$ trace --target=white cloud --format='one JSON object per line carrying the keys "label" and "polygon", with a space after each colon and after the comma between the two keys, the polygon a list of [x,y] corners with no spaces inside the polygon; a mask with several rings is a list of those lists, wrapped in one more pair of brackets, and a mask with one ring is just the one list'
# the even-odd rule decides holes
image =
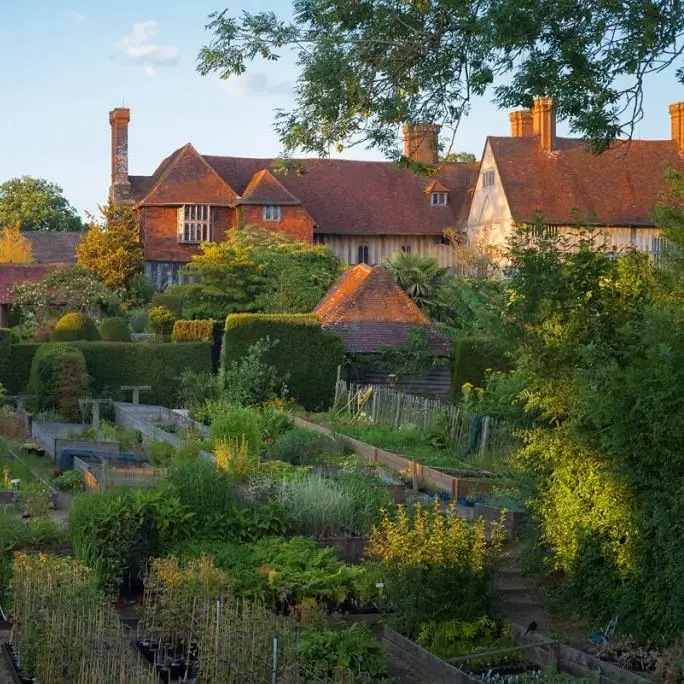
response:
{"label": "white cloud", "polygon": [[293,91],[292,84],[285,82],[271,82],[266,74],[259,72],[247,72],[239,76],[230,78],[219,83],[231,94],[238,97],[249,96],[291,95]]}
{"label": "white cloud", "polygon": [[132,32],[121,39],[125,55],[130,62],[143,67],[145,73],[149,78],[157,74],[157,67],[164,66],[172,66],[176,64],[179,58],[178,49],[172,46],[158,44],[152,41],[158,35],[158,23],[152,19],[142,22],[133,24]]}
{"label": "white cloud", "polygon": [[75,11],[72,10],[68,12],[69,17],[75,22],[80,23],[84,22],[86,19],[86,15],[82,13]]}

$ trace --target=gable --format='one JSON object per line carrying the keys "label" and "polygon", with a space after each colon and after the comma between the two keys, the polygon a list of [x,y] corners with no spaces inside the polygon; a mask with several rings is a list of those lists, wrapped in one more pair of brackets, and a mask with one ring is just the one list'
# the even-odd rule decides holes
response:
{"label": "gable", "polygon": [[148,191],[144,198],[139,202],[139,206],[162,205],[178,205],[187,203],[198,204],[208,204],[216,206],[225,206],[234,203],[238,195],[215,170],[188,144],[177,153],[168,163],[156,181]]}
{"label": "gable", "polygon": [[[511,218],[511,213],[506,193],[506,189],[502,181],[501,175],[491,146],[487,140],[483,154],[479,172],[473,188],[467,223],[468,227],[476,226],[481,224],[505,222]],[[494,171],[494,185],[484,186],[484,174]]]}
{"label": "gable", "polygon": [[241,204],[260,204],[295,205],[302,204],[296,197],[286,190],[284,186],[275,178],[271,172],[266,169],[262,169],[253,176],[243,193],[238,203]]}

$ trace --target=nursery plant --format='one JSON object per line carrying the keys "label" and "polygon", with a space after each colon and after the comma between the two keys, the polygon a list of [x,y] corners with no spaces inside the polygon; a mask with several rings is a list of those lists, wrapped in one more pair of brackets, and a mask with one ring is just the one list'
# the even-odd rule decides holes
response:
{"label": "nursery plant", "polygon": [[343,458],[343,450],[342,445],[330,437],[304,428],[295,427],[279,436],[274,442],[271,448],[271,455],[276,459],[296,465],[311,465],[315,464],[341,462]]}

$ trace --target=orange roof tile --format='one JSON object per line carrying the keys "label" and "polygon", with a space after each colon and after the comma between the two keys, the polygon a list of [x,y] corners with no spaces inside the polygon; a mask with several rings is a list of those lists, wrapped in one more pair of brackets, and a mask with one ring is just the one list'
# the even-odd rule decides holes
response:
{"label": "orange roof tile", "polygon": [[283,187],[283,186],[273,175],[268,169],[262,169],[253,176],[243,193],[237,204],[264,204],[297,205],[302,203]]}
{"label": "orange roof tile", "polygon": [[667,190],[666,171],[670,166],[684,172],[684,159],[672,140],[636,140],[615,143],[602,155],[593,155],[580,139],[556,138],[554,151],[550,153],[542,151],[536,137],[490,137],[489,140],[513,218],[517,222],[533,222],[539,216],[547,224],[558,225],[584,223],[588,225],[611,226],[654,226],[652,211]]}

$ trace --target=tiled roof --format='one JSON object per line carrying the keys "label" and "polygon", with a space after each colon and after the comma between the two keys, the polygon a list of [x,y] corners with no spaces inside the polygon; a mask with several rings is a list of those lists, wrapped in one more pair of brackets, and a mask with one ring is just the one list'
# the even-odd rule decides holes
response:
{"label": "tiled roof", "polygon": [[489,140],[513,218],[517,222],[533,222],[539,215],[546,224],[575,224],[581,221],[591,225],[614,226],[653,226],[653,209],[667,189],[666,171],[669,166],[684,171],[684,161],[673,141],[665,140],[652,141],[636,140],[615,143],[601,155],[592,155],[580,139],[557,138],[553,153],[542,152],[536,137],[490,137]]}
{"label": "tiled roof", "polygon": [[321,321],[323,328],[341,334],[345,351],[360,353],[376,353],[384,346],[402,346],[409,340],[409,331],[418,326],[428,327],[428,339],[431,346],[442,355],[449,355],[451,347],[449,341],[435,329],[428,319],[402,289],[395,284],[389,272],[384,267],[361,264],[346,271],[316,307],[314,311]]}
{"label": "tiled roof", "polygon": [[23,233],[31,242],[33,260],[39,264],[55,263],[64,264],[73,264],[76,260],[76,249],[84,234],[80,232],[27,231]]}
{"label": "tiled roof", "polygon": [[0,304],[11,304],[13,300],[13,289],[15,285],[27,282],[37,282],[41,280],[50,273],[65,264],[51,263],[45,263],[41,264],[31,264],[27,265],[17,264],[0,264]]}
{"label": "tiled roof", "polygon": [[266,169],[262,169],[253,176],[238,202],[240,204],[266,204],[297,205],[302,203],[285,189],[281,183],[276,179],[270,171]]}
{"label": "tiled roof", "polygon": [[188,201],[199,204],[228,205],[234,202],[237,196],[235,192],[191,145],[187,144],[164,161],[154,174],[154,178],[141,202],[142,205],[172,205]]}
{"label": "tiled roof", "polygon": [[[388,162],[355,161],[322,159],[295,160],[296,170],[273,175],[288,196],[300,201],[316,223],[318,233],[343,234],[393,234],[400,235],[441,234],[445,229],[460,226],[467,204],[468,191],[477,174],[478,164],[448,164],[438,170],[431,178],[419,177]],[[202,157],[227,185],[242,196],[255,175],[265,169],[274,169],[275,160],[271,158],[249,158],[209,156]],[[135,201],[151,204],[159,202],[151,189],[161,186],[160,179],[166,174],[171,175],[170,168],[180,162],[180,150],[163,161],[152,177],[129,176]],[[200,180],[185,170],[179,183],[164,198],[164,203],[203,202],[198,197]],[[448,205],[434,208],[423,190],[433,181],[440,181],[449,192]]]}

